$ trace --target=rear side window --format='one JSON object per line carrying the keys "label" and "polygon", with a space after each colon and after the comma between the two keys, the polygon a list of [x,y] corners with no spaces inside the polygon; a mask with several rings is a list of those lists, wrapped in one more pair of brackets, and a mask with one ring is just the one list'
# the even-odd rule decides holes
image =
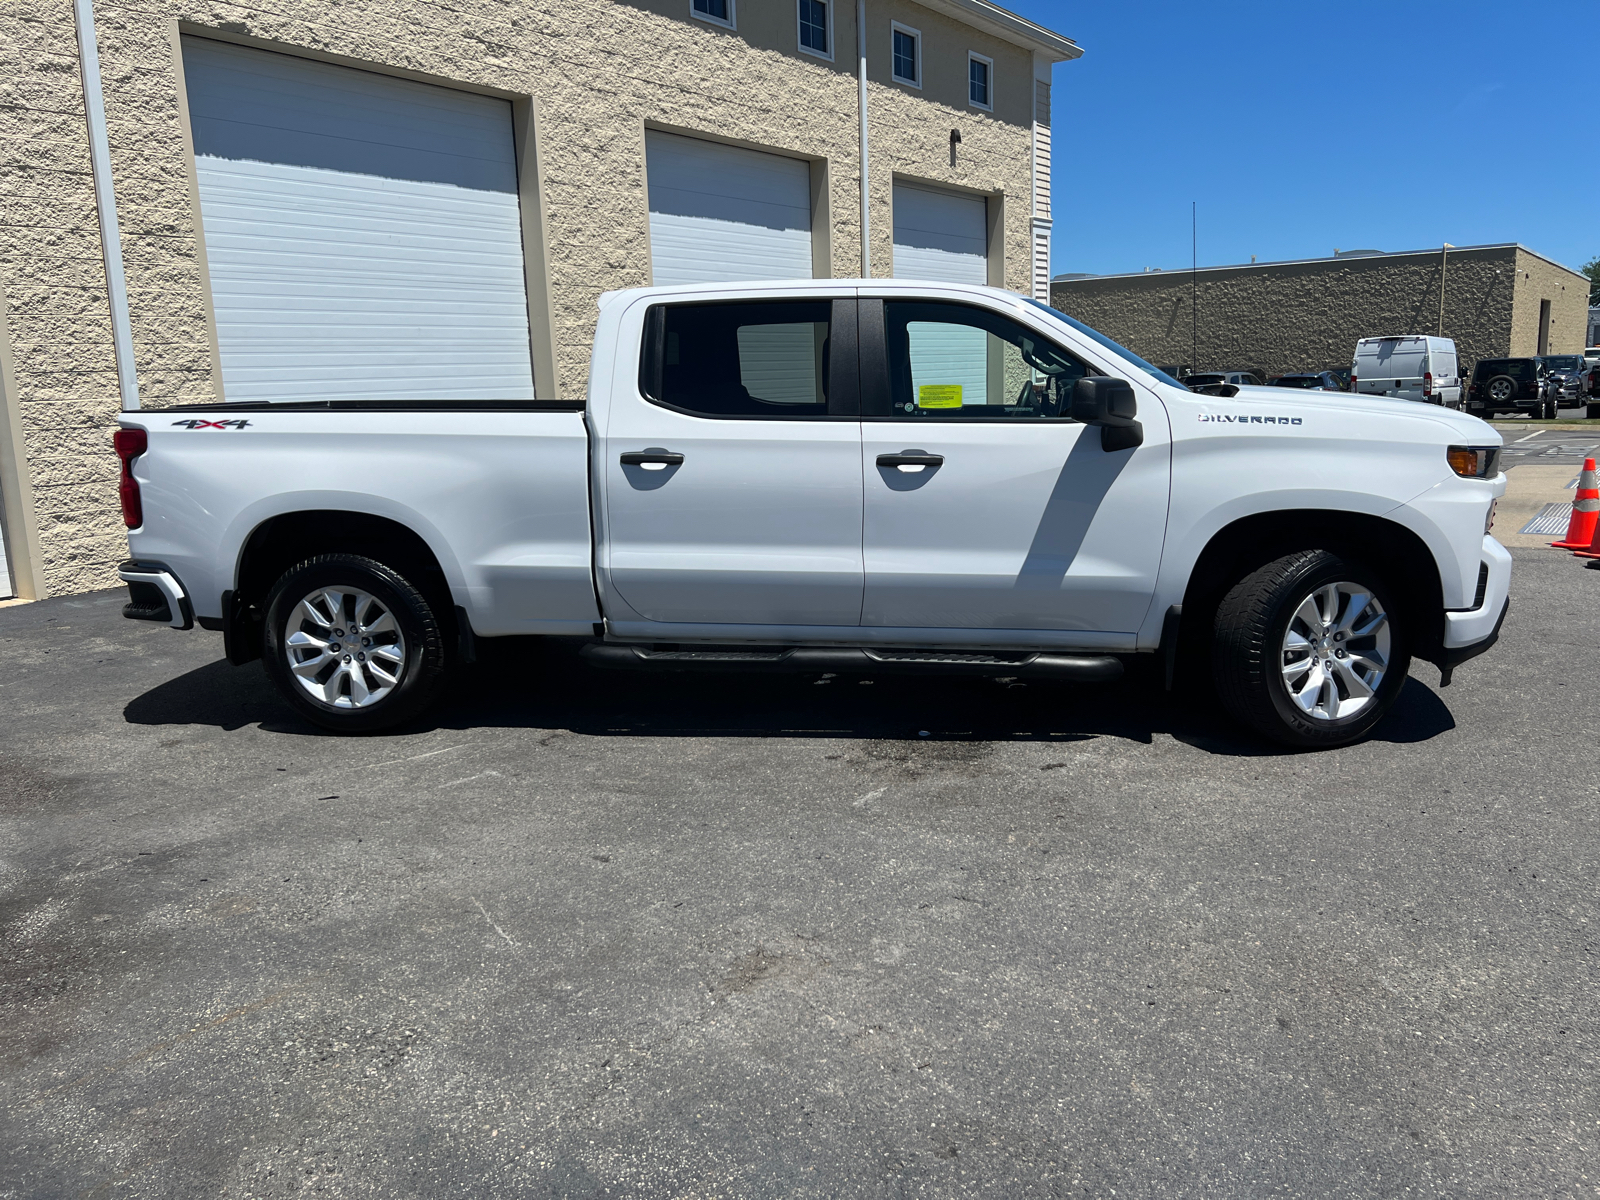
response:
{"label": "rear side window", "polygon": [[655,306],[647,315],[640,373],[640,389],[649,400],[693,415],[724,418],[768,418],[789,419],[827,415],[831,348],[831,302],[825,301],[730,302]]}

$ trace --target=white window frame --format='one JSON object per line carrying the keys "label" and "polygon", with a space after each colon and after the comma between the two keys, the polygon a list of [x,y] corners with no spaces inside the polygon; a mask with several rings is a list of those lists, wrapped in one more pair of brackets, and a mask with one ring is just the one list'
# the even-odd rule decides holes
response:
{"label": "white window frame", "polygon": [[799,52],[832,62],[834,59],[834,51],[835,33],[833,17],[834,13],[834,0],[816,0],[823,4],[826,13],[824,26],[828,50],[823,52],[807,46],[803,43],[800,15],[800,0],[796,0],[795,8],[796,16],[797,44]]}
{"label": "white window frame", "polygon": [[[967,97],[969,106],[985,111],[992,112],[994,108],[995,76],[994,62],[992,58],[969,50],[968,57]],[[987,72],[987,82],[988,102],[981,104],[971,99],[971,80],[970,65],[973,60],[986,64]]]}
{"label": "white window frame", "polygon": [[[921,48],[921,31],[896,21],[891,21],[891,36],[890,55],[891,77],[894,82],[919,89],[923,86],[920,78],[924,64]],[[911,79],[895,74],[893,36],[896,31],[912,37],[916,47],[916,67],[919,78]]]}
{"label": "white window frame", "polygon": [[729,17],[726,21],[712,15],[698,11],[694,6],[694,0],[689,0],[691,17],[722,28],[736,29],[736,6],[737,0],[727,0]]}

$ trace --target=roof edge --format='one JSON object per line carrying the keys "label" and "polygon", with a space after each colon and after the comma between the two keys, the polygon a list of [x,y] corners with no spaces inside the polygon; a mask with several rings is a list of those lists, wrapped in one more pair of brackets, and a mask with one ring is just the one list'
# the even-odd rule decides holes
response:
{"label": "roof edge", "polygon": [[1081,57],[1085,51],[1073,40],[1026,19],[988,0],[915,0],[922,6],[983,29],[1012,43],[1031,50],[1045,53],[1054,62],[1068,61]]}
{"label": "roof edge", "polygon": [[[1442,247],[1437,246],[1416,250],[1389,252],[1371,256],[1325,257],[1218,265],[1198,269],[1197,273],[1238,270],[1247,270],[1278,266],[1343,263],[1365,263],[1400,257],[1435,256],[1441,254]],[[1522,244],[1513,242],[1449,247],[1452,254],[1474,251],[1499,250],[1522,251],[1580,279],[1587,279],[1582,273],[1534,251]],[[1193,273],[1180,267],[1169,270],[1128,272],[1089,276],[1081,279],[1059,280],[1052,278],[1051,285],[1085,283],[1094,280],[1165,277],[1180,277]]]}

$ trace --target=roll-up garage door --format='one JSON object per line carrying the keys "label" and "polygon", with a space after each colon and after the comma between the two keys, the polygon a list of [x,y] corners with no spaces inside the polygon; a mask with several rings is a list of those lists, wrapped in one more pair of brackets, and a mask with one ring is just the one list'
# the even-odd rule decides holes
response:
{"label": "roll-up garage door", "polygon": [[899,278],[914,278],[983,285],[987,282],[987,216],[985,200],[898,183],[893,187],[893,233],[894,275]]}
{"label": "roll-up garage door", "polygon": [[15,597],[15,592],[10,565],[8,560],[4,524],[4,518],[3,499],[0,499],[0,600],[9,599]]}
{"label": "roll-up garage door", "polygon": [[[987,283],[987,216],[985,200],[896,183],[893,190],[894,274],[897,278],[914,278],[981,285]],[[914,373],[960,384],[966,403],[987,403],[991,353],[986,334],[980,329],[938,325],[921,332],[915,325],[907,330],[911,336],[910,354]]]}
{"label": "roll-up garage door", "polygon": [[185,36],[183,52],[206,248],[226,397],[229,401],[354,398],[525,399],[534,397],[511,108],[507,101],[274,53]]}
{"label": "roll-up garage door", "polygon": [[646,134],[648,188],[653,282],[658,285],[725,281],[808,278],[813,275],[811,234],[810,165],[803,160],[652,131]]}

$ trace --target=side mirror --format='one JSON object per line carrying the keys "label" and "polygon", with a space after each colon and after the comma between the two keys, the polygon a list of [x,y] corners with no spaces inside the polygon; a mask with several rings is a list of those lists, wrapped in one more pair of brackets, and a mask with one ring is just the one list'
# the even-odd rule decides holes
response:
{"label": "side mirror", "polygon": [[1069,415],[1082,423],[1101,427],[1102,448],[1108,452],[1131,449],[1143,443],[1142,425],[1136,420],[1137,407],[1134,389],[1124,380],[1100,376],[1077,379],[1073,389]]}

